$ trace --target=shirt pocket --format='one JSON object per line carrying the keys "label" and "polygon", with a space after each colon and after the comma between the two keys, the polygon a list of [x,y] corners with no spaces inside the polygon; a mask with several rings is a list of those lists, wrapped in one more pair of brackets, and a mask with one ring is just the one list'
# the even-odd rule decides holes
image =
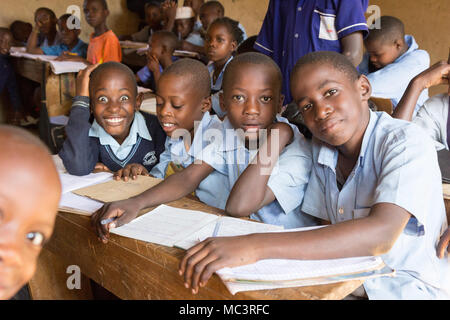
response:
{"label": "shirt pocket", "polygon": [[364,208],[356,209],[353,210],[353,219],[358,219],[367,217],[369,214],[371,209],[369,206],[368,208]]}
{"label": "shirt pocket", "polygon": [[336,23],[336,11],[332,9],[324,9],[317,7],[314,10],[312,22],[313,22],[313,38],[314,36],[313,42],[315,43],[314,47],[315,51],[320,51],[324,50],[329,51],[335,51],[340,52],[340,45],[335,23]]}

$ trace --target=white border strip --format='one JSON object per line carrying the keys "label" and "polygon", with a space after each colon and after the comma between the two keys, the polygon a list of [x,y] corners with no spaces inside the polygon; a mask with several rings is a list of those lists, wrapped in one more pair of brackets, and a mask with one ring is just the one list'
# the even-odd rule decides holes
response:
{"label": "white border strip", "polygon": [[269,51],[269,52],[273,53],[274,51],[269,49],[262,45],[257,42],[254,43],[259,46],[265,50]]}
{"label": "white border strip", "polygon": [[353,27],[358,26],[364,26],[368,27],[367,24],[368,23],[357,23],[359,24],[354,24],[344,28],[338,31],[337,32],[338,35],[339,33]]}

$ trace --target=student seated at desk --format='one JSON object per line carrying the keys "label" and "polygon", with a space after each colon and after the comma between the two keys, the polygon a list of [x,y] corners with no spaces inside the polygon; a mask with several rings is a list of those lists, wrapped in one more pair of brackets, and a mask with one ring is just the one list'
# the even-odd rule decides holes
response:
{"label": "student seated at desk", "polygon": [[22,129],[10,126],[0,125],[0,142],[2,149],[0,156],[0,256],[0,300],[11,298],[31,279],[35,271],[39,254],[43,246],[50,238],[52,234],[60,196],[61,188],[58,175],[50,153],[44,144],[32,134]]}
{"label": "student seated at desk", "polygon": [[450,64],[442,60],[431,67],[413,78],[393,114],[393,117],[414,122],[428,133],[435,143],[436,150],[446,149],[449,150],[450,138],[450,110],[449,106],[450,86],[448,93],[438,94],[425,101],[423,105],[415,117],[413,115],[417,101],[423,91],[433,86],[444,84],[449,84],[450,72]]}
{"label": "student seated at desk", "polygon": [[163,30],[153,33],[149,42],[149,48],[147,52],[147,65],[145,66],[137,72],[136,77],[137,82],[142,84],[146,87],[156,91],[156,84],[158,81],[163,70],[172,64],[173,60],[173,53],[178,45],[178,39],[172,32]]}
{"label": "student seated at desk", "polygon": [[161,6],[160,2],[156,1],[146,2],[144,7],[145,15],[145,21],[147,25],[137,32],[133,34],[129,35],[124,35],[119,37],[120,40],[129,40],[137,42],[148,42],[153,33],[163,29],[163,25],[162,25],[164,17]]}
{"label": "student seated at desk", "polygon": [[57,28],[56,27],[57,23],[57,19],[55,14],[50,8],[41,7],[36,10],[34,15],[35,21],[35,26],[30,35],[28,39],[29,42],[31,37],[37,37],[37,46],[50,46],[57,45],[61,43],[61,39],[57,32]]}
{"label": "student seated at desk", "polygon": [[[379,20],[375,21],[375,25],[379,22],[381,29],[371,29],[368,37],[364,40],[364,44],[367,51],[359,68],[360,71],[367,76],[371,84],[373,97],[378,98],[391,99],[394,110],[412,78],[429,67],[430,63],[430,59],[428,53],[424,50],[420,50],[417,43],[412,35],[405,35],[403,23],[399,19],[389,16],[382,16]],[[415,109],[415,114],[428,98],[428,90],[424,90],[421,94]]]}
{"label": "student seated at desk", "polygon": [[[74,100],[66,129],[67,137],[59,154],[68,172],[74,175],[86,175],[92,172],[95,168],[115,172],[126,180],[130,177],[135,178],[140,174],[146,175],[158,162],[160,154],[164,151],[165,134],[154,115],[138,112],[142,97],[137,95],[137,87],[134,74],[127,66],[116,62],[109,62],[99,66],[93,71],[96,65],[92,65],[81,71],[77,78],[77,94]],[[91,111],[95,119],[91,125],[90,120]]]}
{"label": "student seated at desk", "polygon": [[179,7],[176,12],[175,23],[175,32],[178,36],[180,41],[180,49],[183,50],[198,52],[197,47],[203,47],[204,41],[199,32],[193,30],[195,21],[193,10],[189,7]]}
{"label": "student seated at desk", "polygon": [[11,24],[9,28],[12,33],[13,37],[13,41],[12,46],[21,47],[27,46],[26,45],[27,41],[33,29],[33,27],[31,23],[26,22],[18,20],[14,20]]}
{"label": "student seated at desk", "polygon": [[[199,12],[199,18],[201,22],[202,28],[200,31],[202,34],[206,34],[206,32],[213,21],[217,19],[225,17],[225,10],[222,4],[218,1],[208,1],[201,5]],[[244,28],[242,24],[238,22],[238,26],[242,32],[242,36],[243,40],[247,40],[247,35]]]}
{"label": "student seated at desk", "polygon": [[208,29],[205,41],[205,50],[209,60],[208,67],[211,79],[212,107],[214,112],[222,119],[226,115],[225,111],[221,109],[219,102],[219,93],[222,87],[222,81],[225,70],[229,62],[233,59],[233,55],[242,40],[242,32],[237,25],[237,21],[224,17],[215,20]]}
{"label": "student seated at desk", "polygon": [[13,108],[13,112],[12,119],[9,121],[14,125],[18,125],[23,117],[23,108],[21,100],[19,93],[17,81],[14,69],[9,58],[9,54],[13,37],[9,29],[5,28],[0,28],[0,70],[3,70],[0,74],[0,94],[4,92],[5,87],[8,91],[10,103],[11,103]]}
{"label": "student seated at desk", "polygon": [[380,255],[387,265],[397,271],[395,277],[381,277],[365,280],[363,286],[369,299],[448,299],[450,292],[449,263],[447,259],[439,260],[435,253],[437,241],[446,218],[439,170],[436,153],[431,140],[415,125],[392,118],[383,112],[371,112],[367,105],[372,91],[368,79],[359,73],[344,55],[332,52],[315,52],[304,56],[298,61],[291,74],[291,89],[294,100],[302,114],[306,125],[313,135],[312,145],[313,167],[302,205],[303,211],[324,220],[331,222],[331,226],[303,232],[295,232],[255,234],[237,237],[209,238],[188,250],[180,265],[180,273],[184,278],[186,287],[191,287],[194,293],[205,284],[212,274],[218,269],[252,263],[262,259],[324,259]]}
{"label": "student seated at desk", "polygon": [[64,14],[59,18],[57,23],[59,30],[59,35],[61,39],[61,43],[57,45],[49,46],[44,46],[38,47],[37,43],[38,41],[37,34],[33,32],[30,37],[27,44],[27,52],[34,54],[41,54],[59,56],[62,60],[65,55],[75,55],[86,59],[88,45],[78,38],[81,31],[80,29],[69,29],[67,24],[67,20],[72,16],[69,14]]}
{"label": "student seated at desk", "polygon": [[[281,92],[281,73],[277,65],[267,56],[257,53],[242,54],[231,62],[225,74],[224,81],[223,106],[229,112],[222,131],[213,130],[202,133],[214,141],[201,150],[191,154],[197,160],[179,172],[171,175],[161,183],[139,195],[124,201],[109,203],[92,216],[92,223],[99,238],[105,242],[109,239],[109,228],[118,227],[133,220],[142,209],[173,201],[187,195],[196,190],[205,178],[211,182],[209,192],[213,197],[208,204],[225,210],[229,214],[240,217],[247,216],[269,223],[283,225],[287,228],[316,224],[313,218],[300,212],[300,206],[311,169],[311,158],[309,145],[294,127],[288,124],[286,120],[276,116],[284,101]],[[186,100],[172,97],[173,93],[164,92],[163,106],[170,103],[185,106]],[[272,131],[279,134],[270,134],[264,142],[259,140],[259,133],[264,134],[263,130]],[[178,127],[168,116],[167,124],[162,122],[163,126],[173,130]],[[158,95],[161,100],[159,92],[165,89],[163,73],[158,89]],[[107,225],[100,222],[111,218],[116,219]],[[249,165],[254,156],[258,159],[256,164]],[[210,100],[205,89],[201,95],[208,98],[205,102]],[[271,150],[270,158],[264,156]],[[170,68],[184,60],[180,60],[173,64]],[[199,88],[191,87],[196,93]],[[179,83],[180,88],[187,84]],[[175,83],[176,78],[170,80]]]}

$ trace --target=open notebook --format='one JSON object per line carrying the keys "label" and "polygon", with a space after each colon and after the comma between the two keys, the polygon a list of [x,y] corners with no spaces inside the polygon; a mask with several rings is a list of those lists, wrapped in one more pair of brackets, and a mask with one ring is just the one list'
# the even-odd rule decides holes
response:
{"label": "open notebook", "polygon": [[284,230],[282,227],[229,217],[225,217],[194,210],[181,209],[165,205],[161,205],[151,211],[144,214],[127,224],[117,228],[109,230],[111,233],[135,239],[167,246],[188,249],[200,241],[212,236],[232,236],[263,232],[276,231]]}
{"label": "open notebook", "polygon": [[24,52],[20,50],[15,49],[10,51],[11,52],[11,56],[27,58],[28,59],[44,61],[49,63],[53,73],[55,74],[70,73],[76,73],[86,68],[86,64],[81,62],[67,61],[54,61],[58,56],[44,55],[32,54]]}

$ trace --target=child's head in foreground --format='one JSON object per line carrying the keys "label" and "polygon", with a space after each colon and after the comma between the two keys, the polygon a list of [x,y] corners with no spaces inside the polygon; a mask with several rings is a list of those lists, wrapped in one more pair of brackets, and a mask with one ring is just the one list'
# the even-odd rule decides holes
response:
{"label": "child's head in foreground", "polygon": [[13,126],[0,125],[0,142],[2,149],[0,156],[0,282],[0,300],[10,298],[31,279],[35,271],[38,257],[44,243],[49,240],[52,234],[61,191],[59,177],[50,154],[44,144],[36,137],[24,130]]}
{"label": "child's head in foreground", "polygon": [[375,68],[378,69],[385,67],[387,65],[392,63],[407,50],[404,38],[405,37],[404,26],[402,22],[397,18],[390,16],[382,16],[373,24],[375,25],[379,24],[381,29],[371,29],[369,35],[364,41],[365,47],[370,56],[370,61]]}
{"label": "child's head in foreground", "polygon": [[8,55],[11,47],[12,45],[13,37],[11,31],[7,28],[0,28],[0,55]]}
{"label": "child's head in foreground", "polygon": [[134,119],[135,112],[139,110],[141,101],[138,97],[136,79],[132,70],[123,64],[116,62],[107,62],[97,67],[90,75],[89,88],[90,102],[91,110],[98,124],[121,145],[129,134],[132,123]]}
{"label": "child's head in foreground", "polygon": [[369,111],[368,102],[371,92],[370,84],[367,78],[359,73],[349,60],[344,55],[334,52],[323,51],[307,54],[298,60],[291,73],[291,91],[294,101],[302,114],[305,124],[316,138],[337,147],[350,143],[357,143],[364,133],[369,120]]}
{"label": "child's head in foreground", "polygon": [[208,59],[215,62],[226,62],[233,54],[243,39],[243,32],[238,26],[238,22],[227,17],[223,17],[213,21],[209,27],[205,39],[205,49]]}
{"label": "child's head in foreground", "polygon": [[154,32],[149,40],[149,45],[148,54],[153,55],[160,61],[163,56],[172,57],[173,53],[178,46],[178,39],[173,32],[162,30]]}
{"label": "child's head in foreground", "polygon": [[67,23],[68,20],[71,16],[71,14],[64,14],[59,18],[57,23],[62,42],[67,46],[70,48],[72,48],[77,44],[79,40],[78,38],[81,31],[80,29],[73,28],[69,28],[69,27]]}
{"label": "child's head in foreground", "polygon": [[106,20],[109,14],[108,6],[106,0],[85,0],[83,5],[83,9],[85,16],[88,23],[91,27],[96,28],[101,26],[106,23]]}
{"label": "child's head in foreground", "polygon": [[41,33],[46,35],[50,33],[52,30],[56,31],[56,29],[57,19],[55,14],[51,9],[44,7],[40,7],[42,8],[38,8],[35,12],[35,22],[41,24],[40,31]]}
{"label": "child's head in foreground", "polygon": [[193,59],[185,58],[175,62],[164,70],[158,82],[156,94],[157,108],[157,117],[163,129],[169,137],[174,137],[175,130],[180,129],[184,129],[193,134],[194,126],[194,121],[201,121],[204,113],[210,110],[211,106],[211,99],[210,95],[211,87],[209,72],[205,65],[199,61]]}
{"label": "child's head in foreground", "polygon": [[275,122],[277,113],[280,112],[284,98],[281,92],[282,84],[282,77],[281,72],[278,66],[272,59],[265,55],[260,53],[244,53],[233,59],[228,65],[225,71],[222,86],[223,92],[220,96],[220,100],[221,108],[227,112],[228,119],[235,129],[241,129],[245,132],[246,140],[257,140],[259,131],[266,128]]}
{"label": "child's head in foreground", "polygon": [[206,2],[200,7],[199,18],[202,24],[204,30],[207,30],[211,23],[215,20],[224,16],[224,8],[222,4],[218,1],[209,1],[207,2]]}

